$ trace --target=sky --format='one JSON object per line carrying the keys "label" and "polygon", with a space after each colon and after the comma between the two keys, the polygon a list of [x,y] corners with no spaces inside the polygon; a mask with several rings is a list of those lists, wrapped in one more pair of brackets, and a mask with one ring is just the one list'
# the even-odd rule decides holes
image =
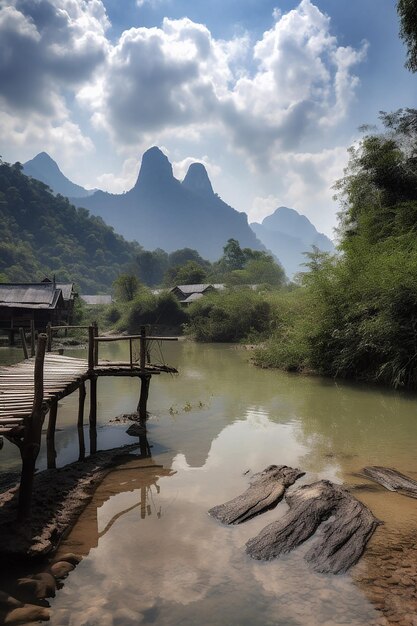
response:
{"label": "sky", "polygon": [[216,192],[229,204],[258,222],[283,204],[305,214],[320,231],[333,238],[339,208],[332,187],[347,164],[347,148],[360,138],[359,125],[378,123],[378,112],[416,106],[417,77],[404,69],[405,49],[399,37],[396,0],[0,0],[0,153],[5,162],[27,161],[43,150],[54,158],[66,176],[82,186],[120,193],[134,186],[143,152],[153,145],[159,146],[172,162],[175,176],[182,180],[191,161],[204,162]]}

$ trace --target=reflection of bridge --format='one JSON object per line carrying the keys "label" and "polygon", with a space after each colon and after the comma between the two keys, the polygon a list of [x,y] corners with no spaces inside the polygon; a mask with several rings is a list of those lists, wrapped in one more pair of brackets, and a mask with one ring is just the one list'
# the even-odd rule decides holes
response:
{"label": "reflection of bridge", "polygon": [[[74,552],[85,556],[98,545],[100,538],[106,534],[121,517],[136,509],[140,510],[140,518],[144,519],[154,513],[158,519],[162,516],[162,508],[156,506],[153,500],[154,493],[159,494],[160,490],[158,483],[160,478],[172,476],[175,472],[161,465],[153,463],[146,434],[139,435],[140,455],[131,460],[127,460],[108,474],[102,483],[95,492],[93,498],[66,540],[59,550],[61,553],[68,552],[69,546]],[[105,502],[114,496],[130,492],[138,495],[138,500],[133,505],[121,509],[114,513],[103,529],[99,532],[98,512]]]}
{"label": "reflection of bridge", "polygon": [[[85,457],[84,431],[83,427],[86,390],[85,382],[89,380],[90,400],[89,425],[90,443],[90,453],[95,453],[97,449],[97,378],[104,376],[123,376],[140,378],[141,384],[138,412],[141,419],[146,419],[148,393],[151,376],[163,372],[176,372],[176,370],[165,365],[153,365],[147,361],[149,341],[176,340],[171,337],[154,337],[146,336],[145,327],[141,327],[141,335],[117,337],[99,337],[97,324],[89,326],[88,360],[51,354],[52,336],[53,328],[48,327],[48,335],[39,334],[36,356],[12,366],[0,368],[0,440],[2,434],[20,449],[22,460],[22,468],[19,498],[19,517],[24,518],[29,515],[35,464],[40,449],[42,428],[45,417],[49,411],[49,419],[47,433],[47,464],[49,469],[56,467],[55,433],[59,400],[79,389],[78,432],[80,459]],[[111,362],[99,360],[98,355],[99,343],[111,341],[129,341],[129,362]],[[135,360],[133,352],[133,343],[136,339],[140,342],[139,358]],[[23,349],[27,358],[27,351],[22,333]],[[44,354],[48,345],[48,354]]]}

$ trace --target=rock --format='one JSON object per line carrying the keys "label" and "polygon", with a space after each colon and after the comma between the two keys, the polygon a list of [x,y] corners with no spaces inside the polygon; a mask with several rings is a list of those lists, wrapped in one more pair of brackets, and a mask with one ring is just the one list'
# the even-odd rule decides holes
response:
{"label": "rock", "polygon": [[56,578],[59,579],[66,578],[71,571],[75,569],[74,565],[68,562],[64,561],[59,561],[52,564],[49,569],[50,573]]}
{"label": "rock", "polygon": [[38,593],[41,593],[37,597],[41,599],[46,598],[55,597],[56,583],[55,579],[49,572],[43,572],[27,577],[32,578],[38,583]]}
{"label": "rock", "polygon": [[350,494],[346,489],[327,480],[322,480],[315,483],[303,486],[288,494],[286,500],[290,508],[283,517],[265,527],[258,535],[247,542],[246,551],[252,558],[260,560],[269,560],[291,551],[300,545],[314,534],[321,523],[324,522],[318,539],[306,554],[305,559],[310,562],[316,571],[322,573],[343,573],[358,561],[364,550],[369,539],[380,522],[373,515],[369,509]]}
{"label": "rock", "polygon": [[19,600],[5,592],[1,591],[0,592],[0,607],[3,608],[7,607],[12,608],[18,608],[23,606],[23,603],[19,601]]}
{"label": "rock", "polygon": [[55,596],[55,589],[56,587],[54,578],[46,573],[21,578],[17,580],[15,594],[20,598],[27,602],[31,602],[35,600],[43,600],[46,598]]}
{"label": "rock", "polygon": [[5,616],[4,621],[5,626],[12,626],[22,624],[26,624],[29,622],[44,621],[48,621],[50,617],[49,611],[45,608],[29,604],[27,604],[21,607],[16,608],[11,611]]}
{"label": "rock", "polygon": [[137,436],[146,435],[146,427],[141,425],[137,423],[132,423],[126,431],[127,434],[131,436]]}
{"label": "rock", "polygon": [[55,563],[62,561],[67,562],[75,566],[80,563],[84,556],[73,553],[66,553],[53,560],[54,564]]}
{"label": "rock", "polygon": [[238,524],[276,506],[283,497],[287,488],[293,484],[299,478],[304,475],[304,472],[284,465],[272,465],[263,470],[260,474],[255,474],[250,483],[250,487],[242,494],[232,500],[220,505],[215,506],[209,510],[209,514],[225,524]]}

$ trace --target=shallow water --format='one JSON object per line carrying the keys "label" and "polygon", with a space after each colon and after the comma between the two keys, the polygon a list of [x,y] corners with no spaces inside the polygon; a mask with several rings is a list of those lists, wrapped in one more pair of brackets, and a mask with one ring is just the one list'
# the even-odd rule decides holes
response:
{"label": "shallow water", "polygon": [[[203,345],[181,342],[162,346],[165,362],[179,368],[179,376],[163,374],[152,378],[149,400],[148,442],[152,457],[141,458],[139,454],[107,477],[59,551],[85,555],[52,602],[51,623],[58,626],[154,624],[162,625],[267,626],[415,623],[415,586],[387,583],[410,547],[417,528],[417,502],[375,486],[356,474],[366,465],[386,465],[417,478],[415,443],[417,439],[416,400],[414,395],[255,368],[248,364],[249,352],[225,345]],[[385,524],[377,529],[361,562],[346,575],[332,576],[314,574],[303,558],[312,541],[284,558],[266,563],[255,562],[245,555],[244,544],[267,524],[285,513],[286,503],[238,527],[224,527],[207,515],[208,509],[246,490],[250,475],[272,463],[298,466],[307,473],[295,486],[322,478],[353,485],[366,485],[354,492]],[[140,386],[134,379],[100,379],[98,387],[98,446],[104,449],[129,442],[125,424],[108,424],[113,417],[136,410]],[[77,433],[75,424],[78,400],[75,393],[60,403],[57,438],[58,467],[77,458]],[[1,470],[21,467],[15,448],[6,442],[0,454]],[[122,359],[121,349],[115,345],[107,350],[110,358]],[[387,561],[386,548],[394,544],[398,560]],[[45,450],[43,446],[38,465],[45,468]],[[3,349],[0,359],[10,359],[10,351]],[[389,564],[383,574],[379,571],[383,562]],[[86,354],[81,351],[66,351],[70,355]],[[394,599],[387,609],[387,597]]]}

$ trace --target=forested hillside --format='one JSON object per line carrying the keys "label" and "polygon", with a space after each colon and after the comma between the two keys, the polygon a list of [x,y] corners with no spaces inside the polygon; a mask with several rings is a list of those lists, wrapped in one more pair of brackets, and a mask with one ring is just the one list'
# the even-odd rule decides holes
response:
{"label": "forested hillside", "polygon": [[77,209],[63,196],[54,196],[45,184],[23,175],[21,163],[11,165],[0,161],[0,278],[7,281],[26,282],[41,280],[45,276],[55,275],[58,281],[74,281],[85,294],[109,290],[112,283],[120,273],[126,270],[140,248],[139,244],[129,243],[107,226],[101,218],[92,216],[84,209]]}

